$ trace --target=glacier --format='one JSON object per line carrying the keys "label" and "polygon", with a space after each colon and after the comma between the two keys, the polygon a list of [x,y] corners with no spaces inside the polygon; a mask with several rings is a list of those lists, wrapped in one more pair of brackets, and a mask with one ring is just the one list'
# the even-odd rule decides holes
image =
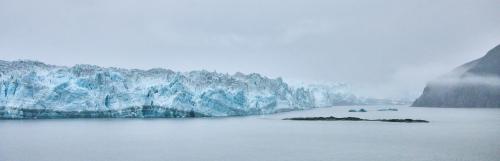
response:
{"label": "glacier", "polygon": [[280,78],[271,79],[256,73],[249,74],[237,73],[231,75],[207,71],[175,72],[171,70],[157,68],[148,70],[113,68],[106,68],[93,65],[76,65],[71,67],[51,65],[36,61],[24,60],[17,61],[0,61],[0,119],[79,118],[167,118],[190,117],[231,116],[266,114],[286,111],[307,109],[325,106],[367,104],[366,101],[345,90],[345,85],[341,84],[331,85],[313,85],[297,87],[291,87]]}

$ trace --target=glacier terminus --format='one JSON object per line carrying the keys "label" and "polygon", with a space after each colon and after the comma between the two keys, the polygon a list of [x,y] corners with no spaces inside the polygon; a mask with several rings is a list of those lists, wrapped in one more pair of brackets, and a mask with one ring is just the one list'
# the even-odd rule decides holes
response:
{"label": "glacier terminus", "polygon": [[56,118],[167,118],[190,117],[231,116],[265,114],[318,107],[340,105],[358,105],[380,103],[375,100],[357,97],[347,90],[344,84],[324,85],[312,85],[297,87],[293,87],[284,82],[281,78],[271,79],[254,73],[250,74],[236,73],[232,75],[205,71],[177,72],[170,70],[157,68],[148,70],[111,68],[105,68],[93,65],[77,65],[70,67],[50,65],[35,61],[22,60],[18,61],[0,61],[0,119],[33,119]]}

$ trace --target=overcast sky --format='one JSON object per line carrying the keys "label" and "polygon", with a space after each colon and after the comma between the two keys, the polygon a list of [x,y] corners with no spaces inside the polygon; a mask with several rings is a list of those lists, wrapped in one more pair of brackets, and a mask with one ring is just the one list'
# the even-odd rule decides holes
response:
{"label": "overcast sky", "polygon": [[500,0],[290,0],[84,0],[0,0],[0,60],[30,59],[58,65],[93,64],[102,66],[146,69],[160,67],[180,71],[198,70],[203,69],[227,73],[242,72],[246,73],[257,72],[272,78],[281,77],[292,82],[344,82],[352,84],[357,91],[367,95],[379,97],[400,97],[410,93],[419,93],[427,81],[457,66],[482,56],[490,49],[500,43]]}

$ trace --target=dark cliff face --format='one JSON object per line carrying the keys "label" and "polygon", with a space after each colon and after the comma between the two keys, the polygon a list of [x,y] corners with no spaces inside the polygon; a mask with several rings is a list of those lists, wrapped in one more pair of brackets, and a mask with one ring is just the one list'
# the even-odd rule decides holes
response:
{"label": "dark cliff face", "polygon": [[491,75],[500,76],[500,44],[493,49],[488,52],[486,56],[482,57],[478,63],[473,67],[468,70],[468,74],[469,73],[484,75]]}
{"label": "dark cliff face", "polygon": [[500,44],[487,53],[484,57],[465,64],[457,68],[451,72],[440,77],[428,83],[424,90],[422,95],[414,102],[412,106],[419,107],[500,107]]}

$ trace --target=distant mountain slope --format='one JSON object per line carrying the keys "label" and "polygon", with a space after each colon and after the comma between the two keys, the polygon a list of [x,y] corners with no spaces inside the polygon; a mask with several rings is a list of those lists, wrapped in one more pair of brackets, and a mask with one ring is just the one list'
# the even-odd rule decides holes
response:
{"label": "distant mountain slope", "polygon": [[91,118],[102,117],[183,117],[206,116],[231,116],[273,113],[277,112],[311,108],[321,106],[366,104],[374,101],[366,99],[360,99],[347,91],[341,90],[342,86],[291,87],[280,78],[272,79],[256,74],[247,74],[237,73],[233,75],[204,71],[195,71],[183,73],[164,69],[138,70],[134,69],[106,68],[90,65],[78,65],[71,67],[56,66],[34,61],[0,61],[0,118],[48,118],[87,117]]}
{"label": "distant mountain slope", "polygon": [[422,107],[500,107],[500,44],[487,53],[484,57],[465,64],[457,68],[451,72],[438,78],[428,83],[424,90],[422,95],[413,104],[413,106]]}

